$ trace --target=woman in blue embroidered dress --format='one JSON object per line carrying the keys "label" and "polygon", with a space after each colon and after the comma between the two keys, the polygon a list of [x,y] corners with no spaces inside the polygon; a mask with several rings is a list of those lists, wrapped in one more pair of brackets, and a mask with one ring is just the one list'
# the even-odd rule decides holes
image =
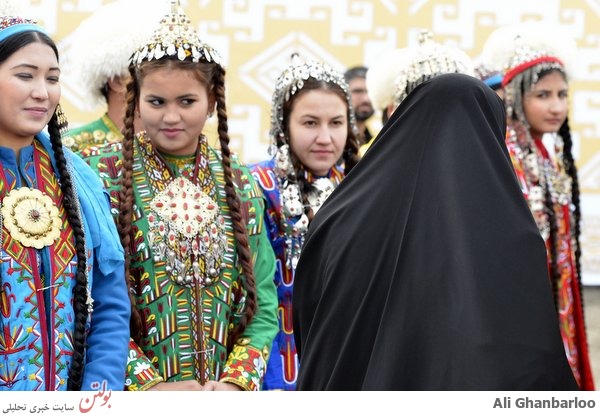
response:
{"label": "woman in blue embroidered dress", "polygon": [[263,192],[268,203],[265,218],[269,235],[278,262],[274,278],[278,291],[279,313],[279,331],[274,341],[263,388],[267,390],[295,390],[298,367],[298,362],[292,328],[292,296],[295,267],[300,254],[308,224],[323,202],[358,161],[358,147],[357,130],[348,87],[342,75],[326,64],[318,62],[301,62],[298,56],[294,55],[290,66],[284,70],[277,81],[272,103],[271,130],[273,158],[250,167]]}
{"label": "woman in blue embroidered dress", "polygon": [[[0,211],[0,390],[123,390],[129,333],[128,326],[130,309],[124,277],[124,258],[118,235],[110,214],[108,197],[94,173],[81,159],[61,146],[61,129],[66,126],[58,105],[60,97],[58,54],[55,44],[42,29],[30,20],[0,16]],[[41,132],[46,126],[49,134]]]}

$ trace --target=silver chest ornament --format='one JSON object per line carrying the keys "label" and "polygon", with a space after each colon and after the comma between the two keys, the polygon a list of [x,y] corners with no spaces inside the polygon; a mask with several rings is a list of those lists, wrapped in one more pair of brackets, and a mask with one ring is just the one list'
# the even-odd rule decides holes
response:
{"label": "silver chest ornament", "polygon": [[148,220],[150,228],[149,237],[154,253],[155,262],[165,261],[167,272],[175,282],[183,286],[192,287],[198,282],[202,286],[211,285],[221,273],[221,261],[226,249],[226,234],[224,218],[220,214],[219,206],[196,185],[183,176],[175,179],[162,191],[154,197],[150,204],[151,211],[148,216]]}
{"label": "silver chest ornament", "polygon": [[327,198],[328,198],[335,188],[334,183],[328,178],[318,178],[313,184],[314,190],[307,195],[307,199],[311,207],[314,215],[315,215]]}

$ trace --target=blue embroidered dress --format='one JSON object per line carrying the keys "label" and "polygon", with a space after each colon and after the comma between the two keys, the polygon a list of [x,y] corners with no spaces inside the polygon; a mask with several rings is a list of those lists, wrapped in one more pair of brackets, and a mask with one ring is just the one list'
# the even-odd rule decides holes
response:
{"label": "blue embroidered dress", "polygon": [[[293,333],[292,308],[292,299],[295,270],[295,260],[290,257],[290,252],[300,253],[304,238],[303,233],[295,236],[287,235],[282,224],[287,223],[287,229],[293,228],[293,224],[299,218],[284,218],[282,213],[280,185],[275,172],[275,160],[271,159],[249,166],[251,172],[263,192],[266,201],[265,218],[266,229],[276,258],[276,266],[274,281],[277,288],[279,330],[274,340],[263,385],[263,390],[295,390],[299,365]],[[342,167],[336,166],[330,170],[328,177],[335,185],[339,184],[344,175]],[[308,182],[318,178],[311,177]]]}
{"label": "blue embroidered dress", "polygon": [[[40,249],[24,246],[10,234],[6,227],[7,218],[3,218],[2,245],[0,252],[0,312],[0,390],[65,390],[73,352],[74,312],[72,303],[77,263],[73,231],[68,222],[50,143],[46,135],[40,134],[33,144],[20,150],[18,160],[13,149],[0,147],[0,176],[2,201],[11,189],[24,187],[39,189],[52,200],[58,208],[61,226],[60,237],[51,244]],[[86,241],[89,286],[93,303],[93,311],[87,323],[87,337],[82,390],[96,389],[106,380],[106,389],[123,390],[128,345],[130,305],[124,278],[123,253],[109,209],[108,197],[96,175],[80,158],[65,149],[65,156],[73,168],[73,177],[78,195]]]}

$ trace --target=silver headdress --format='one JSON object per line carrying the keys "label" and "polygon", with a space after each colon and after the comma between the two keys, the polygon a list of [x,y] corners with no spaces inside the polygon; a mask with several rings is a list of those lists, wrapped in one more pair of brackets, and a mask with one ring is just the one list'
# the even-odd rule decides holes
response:
{"label": "silver headdress", "polygon": [[504,26],[497,29],[488,37],[483,49],[484,58],[503,73],[503,85],[508,84],[515,76],[529,68],[539,65],[550,68],[562,69],[564,73],[569,73],[569,63],[575,50],[575,43],[573,39],[556,27],[551,27],[541,23],[528,22],[512,26]]}
{"label": "silver headdress", "polygon": [[158,27],[149,41],[138,49],[132,56],[131,61],[135,66],[139,65],[144,61],[158,60],[166,56],[171,57],[175,57],[181,61],[185,61],[215,63],[222,67],[224,66],[220,54],[211,46],[201,40],[197,32],[193,27],[190,20],[185,14],[180,6],[179,0],[171,0],[171,12],[163,17]]}
{"label": "silver headdress", "polygon": [[415,49],[411,60],[406,67],[399,74],[394,83],[395,89],[395,102],[399,103],[418,85],[424,81],[440,74],[453,73],[460,73],[473,75],[472,63],[469,57],[464,52],[459,49],[440,44],[433,41],[431,32],[427,31],[423,31],[419,36],[419,46]]}
{"label": "silver headdress", "polygon": [[418,46],[398,49],[386,54],[383,58],[373,64],[367,73],[367,87],[371,100],[378,110],[384,110],[388,105],[401,103],[408,94],[417,86],[424,81],[438,75],[449,73],[459,73],[474,75],[473,65],[469,56],[458,48],[438,43],[433,41],[431,32],[424,30],[419,34]]}
{"label": "silver headdress", "polygon": [[283,127],[283,106],[294,94],[302,89],[306,80],[312,78],[318,81],[331,82],[337,85],[343,90],[345,94],[350,116],[349,121],[351,127],[356,134],[357,130],[355,118],[348,86],[342,74],[325,63],[314,61],[303,62],[296,53],[292,57],[292,63],[282,73],[276,81],[275,88],[272,98],[270,135],[275,145],[278,142],[286,142]]}
{"label": "silver headdress", "polygon": [[[304,88],[305,82],[312,78],[317,81],[329,83],[333,83],[341,88],[345,95],[349,118],[348,123],[354,134],[358,132],[348,85],[343,75],[326,64],[314,61],[303,62],[298,55],[294,53],[291,65],[286,68],[277,80],[272,99],[270,136],[273,141],[269,151],[275,160],[275,171],[279,185],[282,214],[282,228],[285,236],[286,268],[295,269],[304,241],[304,236],[308,228],[309,220],[305,212],[305,207],[297,176],[292,160],[289,142],[283,127],[284,115],[283,107],[295,94]],[[338,184],[329,178],[325,177],[317,179],[311,183],[311,188],[306,195],[307,203],[314,215]]]}
{"label": "silver headdress", "polygon": [[554,69],[559,70],[567,76],[570,72],[568,68],[575,50],[575,43],[573,39],[558,28],[537,22],[530,22],[517,25],[500,27],[491,34],[484,45],[483,54],[484,58],[496,68],[500,69],[503,77],[502,82],[505,92],[505,103],[508,118],[518,118],[527,127],[527,123],[523,109],[523,93],[531,90],[538,81],[539,75],[542,71]]}

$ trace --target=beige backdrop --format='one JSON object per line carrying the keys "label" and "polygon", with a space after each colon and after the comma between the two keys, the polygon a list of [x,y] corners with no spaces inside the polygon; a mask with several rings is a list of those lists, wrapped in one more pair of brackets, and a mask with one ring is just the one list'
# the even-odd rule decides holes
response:
{"label": "beige backdrop", "polygon": [[[199,33],[222,53],[228,68],[228,106],[233,149],[247,162],[267,158],[270,98],[275,79],[286,64],[292,52],[298,52],[306,58],[316,58],[327,62],[342,72],[346,66],[368,63],[384,51],[416,43],[416,35],[421,28],[432,29],[436,40],[458,45],[473,57],[478,56],[489,33],[498,26],[528,20],[540,20],[560,26],[575,38],[579,47],[576,70],[571,83],[571,124],[574,130],[575,150],[583,195],[583,248],[584,284],[600,284],[600,110],[600,0],[397,0],[197,0],[181,1],[192,21],[197,22]],[[63,55],[68,53],[71,32],[79,22],[99,6],[110,1],[94,0],[19,0],[29,13],[39,19],[60,44]],[[63,104],[72,125],[76,125],[97,118],[101,112],[82,112],[81,98],[69,79],[63,78]],[[158,0],[140,0],[140,7],[149,7]]]}

